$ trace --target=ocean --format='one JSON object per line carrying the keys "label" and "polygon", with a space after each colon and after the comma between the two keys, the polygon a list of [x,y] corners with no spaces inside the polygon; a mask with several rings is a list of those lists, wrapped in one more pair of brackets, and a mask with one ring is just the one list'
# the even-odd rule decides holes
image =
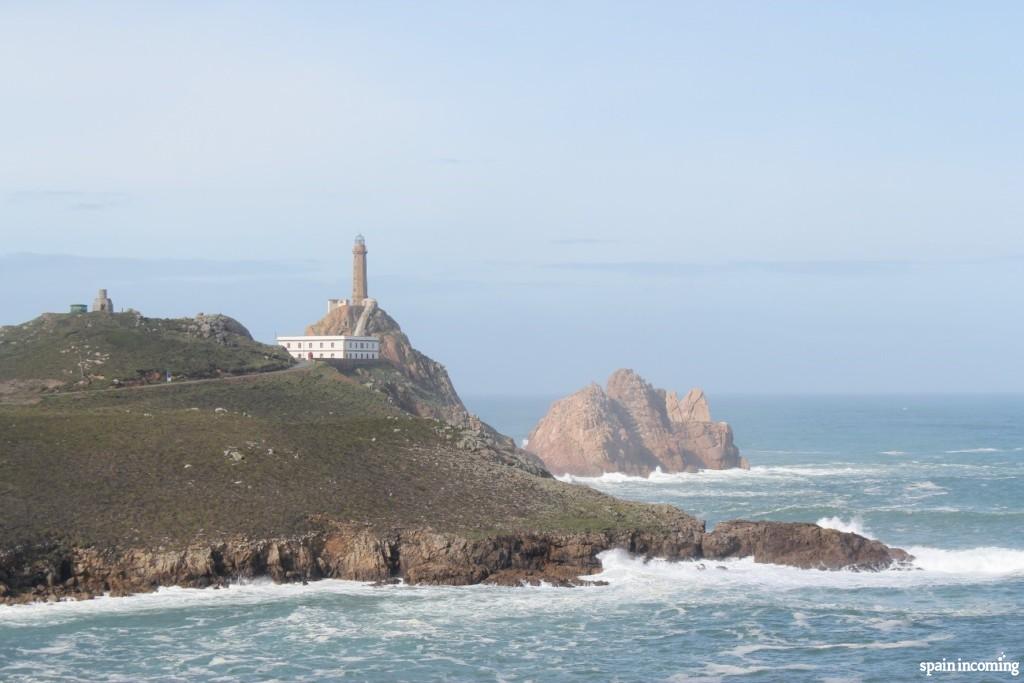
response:
{"label": "ocean", "polygon": [[[602,554],[604,587],[375,587],[354,582],[324,581],[302,586],[255,582],[218,590],[164,589],[152,594],[74,603],[0,607],[0,681],[428,681],[786,681],[1019,680],[1012,672],[1024,656],[1024,396],[711,396],[713,415],[729,421],[752,470],[568,479],[627,499],[673,504],[714,524],[732,518],[807,521],[860,533],[906,549],[917,557],[911,570],[870,572],[800,570],[743,560],[722,562],[644,562],[617,551]],[[467,405],[501,431],[522,439],[548,406],[548,398],[470,397]],[[978,665],[997,671],[955,673],[935,668]]]}

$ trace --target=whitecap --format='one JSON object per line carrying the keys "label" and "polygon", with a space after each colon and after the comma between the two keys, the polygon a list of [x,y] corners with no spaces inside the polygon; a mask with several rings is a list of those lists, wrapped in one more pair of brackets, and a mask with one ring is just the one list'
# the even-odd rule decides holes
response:
{"label": "whitecap", "polygon": [[747,470],[736,468],[721,470],[702,470],[692,473],[683,472],[669,473],[663,472],[659,466],[647,476],[630,475],[620,472],[606,472],[598,476],[585,476],[568,473],[557,475],[557,479],[566,483],[599,484],[644,483],[667,483],[724,482],[761,479],[766,480],[792,479],[818,477],[863,476],[883,475],[891,471],[883,467],[865,467],[842,463],[836,463],[830,466],[814,465],[771,466],[754,466]]}
{"label": "whitecap", "polygon": [[1024,551],[1001,548],[979,548],[967,550],[947,550],[925,547],[911,547],[906,549],[914,558],[909,571],[906,567],[896,567],[875,572],[825,571],[780,565],[755,563],[753,558],[672,562],[662,559],[646,560],[634,557],[621,550],[605,551],[598,556],[602,564],[602,572],[587,578],[609,581],[610,587],[645,593],[685,591],[700,594],[721,589],[729,591],[715,595],[746,595],[752,591],[763,591],[767,594],[822,588],[837,590],[855,590],[865,588],[909,588],[915,586],[971,583],[1005,579],[1024,572]]}
{"label": "whitecap", "polygon": [[950,454],[959,454],[982,453],[994,453],[1003,452],[1003,449],[988,447],[983,447],[979,448],[960,449],[952,450],[946,450],[945,453]]}
{"label": "whitecap", "polygon": [[221,589],[205,588],[162,587],[151,593],[143,593],[122,597],[99,596],[91,600],[67,600],[55,603],[36,602],[18,605],[0,605],[0,623],[36,622],[41,621],[52,623],[64,620],[106,614],[126,614],[173,609],[189,609],[197,606],[235,604],[241,605],[260,604],[276,600],[287,600],[306,593],[356,593],[371,594],[379,589],[368,583],[332,579],[310,582],[306,585],[295,583],[274,583],[268,578],[235,583]]}
{"label": "whitecap", "polygon": [[722,653],[744,658],[750,654],[762,651],[780,651],[800,649],[827,650],[831,649],[866,650],[883,650],[928,647],[937,641],[950,640],[953,636],[946,634],[936,634],[925,638],[894,641],[852,642],[841,642],[833,643],[823,642],[813,643],[803,642],[796,644],[752,644],[738,646]]}
{"label": "whitecap", "polygon": [[904,487],[904,491],[910,494],[916,494],[916,498],[923,498],[940,495],[944,495],[948,494],[948,490],[942,486],[938,485],[931,481],[927,481],[913,483]]}
{"label": "whitecap", "polygon": [[816,665],[794,663],[790,664],[757,665],[751,666],[740,666],[729,664],[724,664],[708,663],[705,667],[705,672],[711,675],[732,676],[739,676],[770,671],[788,670],[803,671],[808,671],[818,669]]}
{"label": "whitecap", "polygon": [[871,539],[875,538],[868,529],[864,526],[863,519],[859,516],[852,516],[848,522],[837,516],[831,517],[823,517],[817,520],[817,525],[825,528],[834,529],[843,532],[854,533],[867,538]]}
{"label": "whitecap", "polygon": [[1024,574],[1024,550],[1013,549],[1001,547],[979,547],[967,549],[953,550],[916,546],[906,549],[915,557],[914,565],[929,572],[934,572],[946,574],[999,576]]}

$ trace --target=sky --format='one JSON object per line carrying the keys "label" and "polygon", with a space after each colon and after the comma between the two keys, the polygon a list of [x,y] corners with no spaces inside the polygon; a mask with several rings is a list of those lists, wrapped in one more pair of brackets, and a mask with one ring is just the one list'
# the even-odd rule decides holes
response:
{"label": "sky", "polygon": [[400,322],[416,347],[445,364],[462,394],[563,394],[629,366],[660,387],[734,393],[1024,392],[1024,56],[1019,37],[1024,5],[1014,2],[590,2],[0,3],[0,288],[0,324],[13,324],[93,298],[96,288],[107,287],[116,305],[160,317],[219,311],[238,318],[261,340],[300,332],[323,314],[326,298],[349,295],[352,237],[362,232],[369,248],[370,294]]}

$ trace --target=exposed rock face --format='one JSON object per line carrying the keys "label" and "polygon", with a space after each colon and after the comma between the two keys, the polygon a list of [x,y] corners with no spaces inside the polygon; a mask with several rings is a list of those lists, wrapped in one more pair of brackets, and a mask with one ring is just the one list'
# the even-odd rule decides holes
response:
{"label": "exposed rock face", "polygon": [[675,560],[720,559],[753,556],[755,561],[795,566],[800,568],[878,570],[913,559],[903,551],[856,535],[805,524],[736,521],[720,523],[713,533],[705,534],[703,522],[673,510],[677,519],[673,527],[659,531],[632,530],[570,533],[519,533],[477,538],[425,530],[379,532],[366,527],[342,527],[298,538],[253,541],[244,539],[212,545],[195,545],[179,550],[64,548],[57,545],[15,549],[0,554],[0,604],[69,598],[86,599],[106,593],[116,596],[153,590],[159,586],[209,587],[241,579],[266,576],[280,583],[331,578],[388,583],[400,578],[411,584],[463,585],[481,583],[516,585],[543,581],[564,586],[588,584],[577,577],[600,571],[599,552],[617,547],[642,557],[660,557]]}
{"label": "exposed rock face", "polygon": [[696,471],[700,469],[723,469],[749,466],[734,444],[731,427],[725,422],[712,422],[706,397],[701,389],[693,389],[681,400],[676,393],[654,388],[632,370],[619,369],[610,376],[606,391],[595,383],[555,403],[530,434],[527,449],[541,458],[550,471],[556,474],[567,473],[584,476],[598,476],[606,471],[646,476],[659,467],[666,472]]}
{"label": "exposed rock face", "polygon": [[202,339],[210,339],[221,345],[237,345],[237,336],[248,340],[252,340],[251,334],[243,325],[233,318],[222,314],[210,314],[198,313],[195,318],[187,321],[187,331],[190,336]]}
{"label": "exposed rock face", "polygon": [[[395,378],[384,387],[400,407],[418,416],[439,419],[460,426],[480,426],[479,420],[470,415],[456,392],[444,366],[414,349],[396,321],[380,308],[375,308],[366,323],[365,333],[381,338],[381,358],[400,373],[401,377]],[[363,306],[342,305],[333,309],[322,319],[307,328],[306,335],[354,335]]]}
{"label": "exposed rock face", "polygon": [[788,565],[803,568],[876,570],[888,567],[895,562],[904,562],[912,559],[905,551],[888,547],[878,541],[868,539],[858,535],[825,528],[808,523],[758,522],[739,520],[719,523],[712,533],[704,535],[702,545],[704,556],[710,559],[718,559],[753,556],[756,562]]}
{"label": "exposed rock face", "polygon": [[[387,394],[396,406],[416,416],[437,419],[467,430],[478,439],[500,450],[513,452],[515,457],[542,472],[545,468],[536,456],[517,447],[513,439],[501,434],[468,411],[456,391],[444,366],[415,349],[396,321],[375,304],[363,322],[365,334],[377,336],[381,344],[380,353],[386,368],[360,367],[349,371],[367,385]],[[342,305],[334,308],[321,320],[307,327],[306,335],[354,335],[365,310],[364,306]]]}

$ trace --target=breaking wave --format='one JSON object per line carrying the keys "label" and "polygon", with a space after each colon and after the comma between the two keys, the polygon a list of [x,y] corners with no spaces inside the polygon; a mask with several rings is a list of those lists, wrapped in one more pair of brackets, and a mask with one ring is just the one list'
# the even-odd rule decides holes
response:
{"label": "breaking wave", "polygon": [[158,588],[155,592],[119,597],[99,596],[91,600],[68,600],[55,603],[38,602],[19,605],[0,606],[0,623],[44,621],[48,623],[90,615],[112,615],[145,612],[159,612],[175,609],[192,609],[201,607],[234,605],[238,606],[255,605],[291,600],[303,595],[316,593],[371,594],[379,590],[368,583],[330,579],[310,582],[306,585],[295,583],[275,583],[268,579],[258,579],[234,583],[220,589],[207,588],[202,589],[171,586]]}
{"label": "breaking wave", "polygon": [[906,548],[915,558],[914,565],[926,571],[950,574],[995,576],[1024,574],[1024,550],[1011,549],[1000,547],[982,547],[958,550],[951,550],[917,546]]}
{"label": "breaking wave", "polygon": [[854,533],[865,537],[871,539],[875,538],[868,529],[864,526],[863,519],[859,516],[851,517],[849,521],[845,521],[836,515],[832,517],[823,517],[817,520],[817,524],[822,527],[837,530],[843,532]]}
{"label": "breaking wave", "polygon": [[754,466],[747,470],[736,468],[721,470],[703,470],[693,473],[680,472],[674,473],[665,473],[658,467],[647,476],[630,475],[619,472],[607,472],[598,476],[584,476],[569,474],[559,475],[555,478],[567,483],[600,484],[631,483],[686,483],[690,482],[765,479],[787,479],[813,477],[835,477],[868,476],[884,474],[886,470],[881,467],[869,467],[836,464],[832,465]]}
{"label": "breaking wave", "polygon": [[[1024,575],[1024,550],[999,547],[982,547],[954,550],[920,546],[906,548],[914,556],[913,569],[897,568],[877,572],[827,571],[755,563],[753,558],[722,560],[675,561],[641,558],[619,549],[605,551],[597,555],[603,567],[600,573],[582,578],[606,580],[612,588],[648,591],[659,586],[655,592],[660,593],[664,590],[699,591],[711,586],[801,590],[818,587],[834,588],[901,587],[924,584],[981,581]],[[109,615],[220,606],[248,606],[295,600],[309,595],[348,595],[383,599],[397,591],[401,593],[443,593],[449,597],[461,595],[472,601],[474,590],[501,593],[510,591],[526,600],[538,590],[565,599],[593,592],[595,599],[603,589],[598,587],[577,592],[541,586],[511,589],[486,586],[452,587],[403,585],[376,587],[368,583],[326,579],[307,584],[275,584],[267,580],[239,583],[220,590],[165,587],[154,592],[121,598],[99,597],[94,600],[0,606],[0,624],[56,623],[89,615]],[[855,517],[849,521],[824,517],[819,523],[837,521],[837,526],[828,527],[864,534],[863,524]]]}
{"label": "breaking wave", "polygon": [[960,449],[950,450],[946,450],[945,453],[950,454],[959,454],[982,453],[993,453],[1006,452],[1002,449],[989,447],[983,447],[979,448]]}
{"label": "breaking wave", "polygon": [[877,572],[827,571],[754,563],[753,558],[672,562],[660,559],[646,560],[632,556],[620,549],[601,552],[602,573],[590,577],[607,581],[613,586],[624,584],[646,585],[663,581],[695,589],[712,585],[727,587],[734,585],[769,590],[800,590],[816,588],[855,589],[877,587],[905,588],[917,585],[984,582],[1024,575],[1024,550],[993,547],[952,550],[927,547],[911,547],[906,549],[915,557],[910,568],[898,567]]}

